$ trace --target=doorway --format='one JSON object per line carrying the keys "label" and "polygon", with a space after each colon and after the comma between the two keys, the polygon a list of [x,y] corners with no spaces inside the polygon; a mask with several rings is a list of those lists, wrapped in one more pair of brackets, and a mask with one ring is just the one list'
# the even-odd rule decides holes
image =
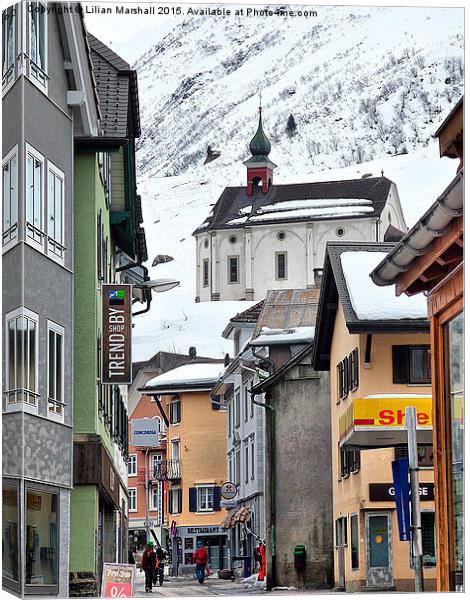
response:
{"label": "doorway", "polygon": [[347,517],[340,517],[336,519],[335,534],[336,532],[336,541],[335,546],[337,551],[338,579],[336,589],[341,590],[345,590],[345,554],[344,549],[347,544]]}
{"label": "doorway", "polygon": [[368,587],[379,588],[389,588],[393,586],[393,577],[392,554],[391,544],[392,540],[391,521],[391,513],[387,512],[375,513],[369,512],[365,514],[367,547],[366,556],[366,582]]}

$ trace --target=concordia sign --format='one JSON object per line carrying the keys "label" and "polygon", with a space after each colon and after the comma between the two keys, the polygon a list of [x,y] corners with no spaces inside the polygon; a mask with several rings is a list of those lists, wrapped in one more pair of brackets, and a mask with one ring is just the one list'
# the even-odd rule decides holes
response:
{"label": "concordia sign", "polygon": [[157,429],[156,420],[148,418],[136,419],[131,420],[131,445],[138,447],[156,447],[160,445],[160,437],[159,432]]}
{"label": "concordia sign", "polygon": [[102,284],[103,325],[102,362],[102,384],[128,384],[132,383],[131,364],[131,284]]}

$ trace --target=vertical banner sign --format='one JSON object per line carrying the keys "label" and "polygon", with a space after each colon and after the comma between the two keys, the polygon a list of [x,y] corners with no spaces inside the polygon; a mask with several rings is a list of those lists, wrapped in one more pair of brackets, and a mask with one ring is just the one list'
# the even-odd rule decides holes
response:
{"label": "vertical banner sign", "polygon": [[410,518],[409,495],[409,490],[408,475],[409,467],[407,458],[400,458],[392,462],[393,481],[394,485],[398,524],[399,536],[400,541],[410,541],[411,537],[410,532]]}
{"label": "vertical banner sign", "polygon": [[128,384],[132,383],[131,370],[131,333],[132,329],[131,318],[131,284],[102,284],[103,325],[102,358],[102,384]]}
{"label": "vertical banner sign", "polygon": [[118,598],[133,597],[134,593],[135,569],[135,565],[111,563],[104,563],[103,570],[101,592],[101,597],[108,598]]}

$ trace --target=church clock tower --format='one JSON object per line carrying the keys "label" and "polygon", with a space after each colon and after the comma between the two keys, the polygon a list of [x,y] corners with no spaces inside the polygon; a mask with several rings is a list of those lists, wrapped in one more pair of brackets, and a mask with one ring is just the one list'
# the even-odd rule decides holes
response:
{"label": "church clock tower", "polygon": [[268,157],[271,150],[271,144],[262,127],[262,109],[260,105],[259,110],[259,123],[257,131],[255,135],[251,141],[249,146],[252,157],[243,163],[247,168],[247,195],[250,197],[254,195],[256,189],[261,185],[262,193],[266,194],[272,184],[273,174],[273,170],[276,166]]}

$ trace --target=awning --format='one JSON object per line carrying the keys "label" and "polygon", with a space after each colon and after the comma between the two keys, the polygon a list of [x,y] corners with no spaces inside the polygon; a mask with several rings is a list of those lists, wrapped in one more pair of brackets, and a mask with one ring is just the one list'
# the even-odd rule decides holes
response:
{"label": "awning", "polygon": [[339,432],[340,446],[346,449],[359,449],[391,447],[407,443],[405,424],[405,417],[406,407],[411,406],[416,407],[417,415],[417,440],[419,444],[432,444],[432,397],[428,395],[408,394],[379,394],[353,400],[339,419]]}
{"label": "awning", "polygon": [[245,523],[249,521],[251,517],[251,507],[246,506],[242,506],[241,508],[235,509],[228,514],[224,519],[221,524],[223,529],[227,529],[235,527],[238,523]]}

